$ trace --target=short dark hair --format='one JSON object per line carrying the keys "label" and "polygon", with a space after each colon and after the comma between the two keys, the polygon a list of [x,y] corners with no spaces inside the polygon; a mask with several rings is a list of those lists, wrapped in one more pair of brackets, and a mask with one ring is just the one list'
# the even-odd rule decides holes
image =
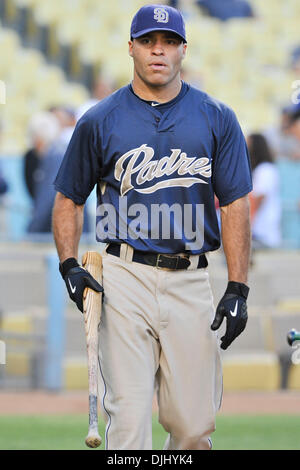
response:
{"label": "short dark hair", "polygon": [[300,110],[294,113],[289,116],[290,120],[290,124],[292,124],[300,118]]}
{"label": "short dark hair", "polygon": [[250,158],[251,166],[253,171],[260,163],[269,162],[273,163],[274,161],[273,155],[266,139],[262,134],[257,133],[253,133],[248,136],[248,147]]}

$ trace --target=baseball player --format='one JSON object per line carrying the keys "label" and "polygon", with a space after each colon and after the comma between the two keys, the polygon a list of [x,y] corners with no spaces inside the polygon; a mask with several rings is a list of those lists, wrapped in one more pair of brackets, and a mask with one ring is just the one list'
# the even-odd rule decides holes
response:
{"label": "baseball player", "polygon": [[[187,48],[184,20],[178,11],[166,5],[148,5],[141,8],[133,18],[128,51],[133,60],[134,74],[132,82],[103,100],[91,109],[79,120],[55,181],[57,193],[53,216],[53,230],[60,261],[60,270],[71,298],[82,312],[82,293],[86,286],[105,293],[101,320],[99,362],[103,384],[103,411],[106,421],[106,449],[152,449],[152,395],[157,391],[160,423],[169,434],[164,449],[209,449],[222,394],[222,374],[220,358],[220,347],[225,350],[244,329],[247,321],[247,277],[250,239],[248,195],[252,188],[250,166],[245,140],[233,111],[225,105],[181,80],[180,71]],[[84,203],[96,184],[97,190],[96,236],[99,242],[106,243],[103,255],[103,285],[98,284],[78,263],[78,248],[81,232]],[[215,311],[207,270],[207,253],[219,249],[221,241],[214,201],[215,194],[220,202],[222,223],[222,240],[228,267],[228,285]],[[217,331],[225,317],[226,331],[220,342]]]}

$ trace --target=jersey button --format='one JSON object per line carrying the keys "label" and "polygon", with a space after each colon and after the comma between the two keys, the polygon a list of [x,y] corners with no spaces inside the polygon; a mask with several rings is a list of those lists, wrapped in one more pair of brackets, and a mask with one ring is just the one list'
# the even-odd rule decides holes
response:
{"label": "jersey button", "polygon": [[158,117],[155,118],[155,119],[158,124],[160,122],[160,118]]}

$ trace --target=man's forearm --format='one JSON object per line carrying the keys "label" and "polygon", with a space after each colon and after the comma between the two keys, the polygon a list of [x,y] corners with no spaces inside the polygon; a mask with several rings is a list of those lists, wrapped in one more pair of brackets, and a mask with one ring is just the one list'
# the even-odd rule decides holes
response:
{"label": "man's forearm", "polygon": [[228,273],[228,280],[247,284],[251,242],[251,235],[249,209],[249,203],[248,196],[245,196],[228,205],[221,208],[222,237],[222,241],[227,263]]}
{"label": "man's forearm", "polygon": [[77,206],[71,199],[67,198],[61,193],[57,193],[54,206],[52,223],[54,239],[61,264],[68,258],[78,258],[78,248],[83,226],[83,210],[84,206]]}

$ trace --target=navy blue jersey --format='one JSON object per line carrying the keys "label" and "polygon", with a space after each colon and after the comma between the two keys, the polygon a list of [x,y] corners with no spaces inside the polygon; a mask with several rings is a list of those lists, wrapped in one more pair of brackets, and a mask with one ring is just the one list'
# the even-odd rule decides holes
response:
{"label": "navy blue jersey", "polygon": [[175,253],[186,252],[197,254],[214,250],[220,247],[220,237],[214,199],[216,194],[222,207],[252,191],[251,172],[247,148],[243,134],[234,113],[230,108],[191,86],[184,84],[187,90],[163,113],[135,95],[128,86],[122,88],[92,108],[79,120],[55,181],[55,188],[79,205],[83,205],[96,184],[97,186],[96,238],[100,242],[125,241],[138,250],[162,253]]}

